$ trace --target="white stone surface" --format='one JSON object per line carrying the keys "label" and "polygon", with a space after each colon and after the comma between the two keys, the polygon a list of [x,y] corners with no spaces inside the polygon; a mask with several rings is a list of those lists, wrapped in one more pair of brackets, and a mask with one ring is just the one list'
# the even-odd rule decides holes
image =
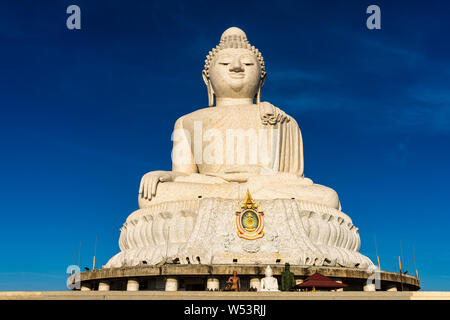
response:
{"label": "white stone surface", "polygon": [[139,291],[139,282],[137,280],[133,279],[129,279],[127,282],[127,291]]}
{"label": "white stone surface", "polygon": [[215,291],[219,291],[220,287],[220,282],[218,278],[212,277],[208,277],[207,282],[207,290]]}
{"label": "white stone surface", "polygon": [[[330,188],[316,184],[310,179],[304,177],[303,144],[300,128],[295,120],[280,109],[267,102],[261,102],[261,91],[266,75],[264,61],[259,50],[250,45],[244,32],[234,27],[225,31],[218,46],[211,51],[206,60],[203,76],[208,91],[209,107],[197,110],[176,120],[173,136],[172,171],[152,171],[142,177],[139,189],[139,209],[129,216],[121,229],[119,244],[121,251],[107,262],[106,267],[136,266],[144,262],[151,265],[178,258],[182,264],[191,263],[232,263],[234,258],[243,264],[274,263],[277,259],[296,265],[336,266],[366,268],[373,265],[369,259],[359,253],[360,239],[356,228],[349,217],[341,211],[341,205],[337,193]],[[247,190],[260,205],[265,217],[264,237],[255,240],[246,240],[238,237],[235,222],[235,213]]]}
{"label": "white stone surface", "polygon": [[175,278],[167,278],[165,284],[165,291],[169,291],[173,292],[174,291],[178,291],[178,280]]}
{"label": "white stone surface", "polygon": [[367,284],[363,286],[363,291],[376,291],[376,287],[375,284]]}
{"label": "white stone surface", "polygon": [[84,284],[82,285],[80,290],[83,291],[91,291],[91,286],[88,284]]}
{"label": "white stone surface", "polygon": [[109,291],[110,289],[110,285],[109,281],[101,281],[99,282],[98,291]]}

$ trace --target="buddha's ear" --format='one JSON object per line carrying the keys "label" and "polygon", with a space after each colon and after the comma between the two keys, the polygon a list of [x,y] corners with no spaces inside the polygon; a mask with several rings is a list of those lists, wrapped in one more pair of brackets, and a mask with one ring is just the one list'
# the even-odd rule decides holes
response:
{"label": "buddha's ear", "polygon": [[256,96],[256,104],[259,104],[261,99],[261,90],[264,84],[266,78],[266,74],[265,74],[261,76],[261,78],[258,90]]}
{"label": "buddha's ear", "polygon": [[205,69],[204,71],[203,69],[202,73],[202,77],[204,82],[207,87],[209,86],[209,78]]}
{"label": "buddha's ear", "polygon": [[261,88],[262,88],[265,82],[267,73],[264,73],[261,78],[260,87]]}
{"label": "buddha's ear", "polygon": [[214,92],[209,78],[205,70],[203,70],[202,73],[202,77],[204,81],[207,88],[208,94],[208,104],[211,108],[214,104]]}

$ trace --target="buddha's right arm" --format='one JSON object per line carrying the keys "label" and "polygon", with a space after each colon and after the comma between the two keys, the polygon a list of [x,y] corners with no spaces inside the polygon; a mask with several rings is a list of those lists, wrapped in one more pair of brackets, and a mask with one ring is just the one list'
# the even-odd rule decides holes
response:
{"label": "buddha's right arm", "polygon": [[191,147],[191,136],[189,130],[185,129],[183,125],[183,116],[175,122],[174,130],[172,135],[173,147],[171,155],[172,159],[172,172],[178,172],[183,173],[188,175],[194,173],[199,173],[198,168],[195,162],[194,156]]}
{"label": "buddha's right arm", "polygon": [[190,141],[189,132],[183,128],[182,118],[177,120],[172,136],[173,143],[172,158],[172,171],[153,171],[146,174],[142,177],[139,189],[139,196],[150,201],[156,194],[158,184],[162,182],[168,182],[173,181],[178,176],[183,176],[198,172],[197,166],[195,165],[190,146],[189,139]]}

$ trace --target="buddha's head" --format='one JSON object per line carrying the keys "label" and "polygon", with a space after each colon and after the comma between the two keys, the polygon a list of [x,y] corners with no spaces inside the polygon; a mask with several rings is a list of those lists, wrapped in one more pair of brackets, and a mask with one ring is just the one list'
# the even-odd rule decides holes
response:
{"label": "buddha's head", "polygon": [[219,99],[223,98],[254,99],[259,103],[260,97],[260,92],[266,76],[264,62],[261,54],[255,47],[250,45],[244,32],[240,28],[233,27],[228,29],[222,34],[219,45],[218,45],[210,51],[205,62],[205,67],[202,73],[204,81],[208,89],[209,105],[213,107],[215,98]]}
{"label": "buddha's head", "polygon": [[273,273],[271,267],[269,266],[268,265],[265,271],[265,276],[268,277],[272,277]]}

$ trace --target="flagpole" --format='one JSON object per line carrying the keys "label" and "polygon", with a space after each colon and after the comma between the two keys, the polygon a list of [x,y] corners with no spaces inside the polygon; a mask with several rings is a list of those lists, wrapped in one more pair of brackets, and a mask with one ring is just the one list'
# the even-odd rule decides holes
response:
{"label": "flagpole", "polygon": [[93,264],[92,270],[95,270],[95,266],[96,252],[98,237],[98,235],[96,235],[96,239],[94,251]]}
{"label": "flagpole", "polygon": [[379,270],[381,270],[380,261],[378,253],[377,245],[376,240],[376,235],[374,235],[374,238],[376,253],[378,265]]}
{"label": "flagpole", "polygon": [[415,252],[414,246],[413,248],[413,256],[414,262],[415,272],[416,278],[418,281],[418,273],[416,265]]}
{"label": "flagpole", "polygon": [[401,281],[401,291],[403,291],[403,275],[402,271],[401,258],[402,257],[398,256],[399,262],[400,275]]}
{"label": "flagpole", "polygon": [[80,264],[81,260],[81,245],[82,243],[80,239],[79,253],[78,262],[78,266],[80,270],[81,268]]}

